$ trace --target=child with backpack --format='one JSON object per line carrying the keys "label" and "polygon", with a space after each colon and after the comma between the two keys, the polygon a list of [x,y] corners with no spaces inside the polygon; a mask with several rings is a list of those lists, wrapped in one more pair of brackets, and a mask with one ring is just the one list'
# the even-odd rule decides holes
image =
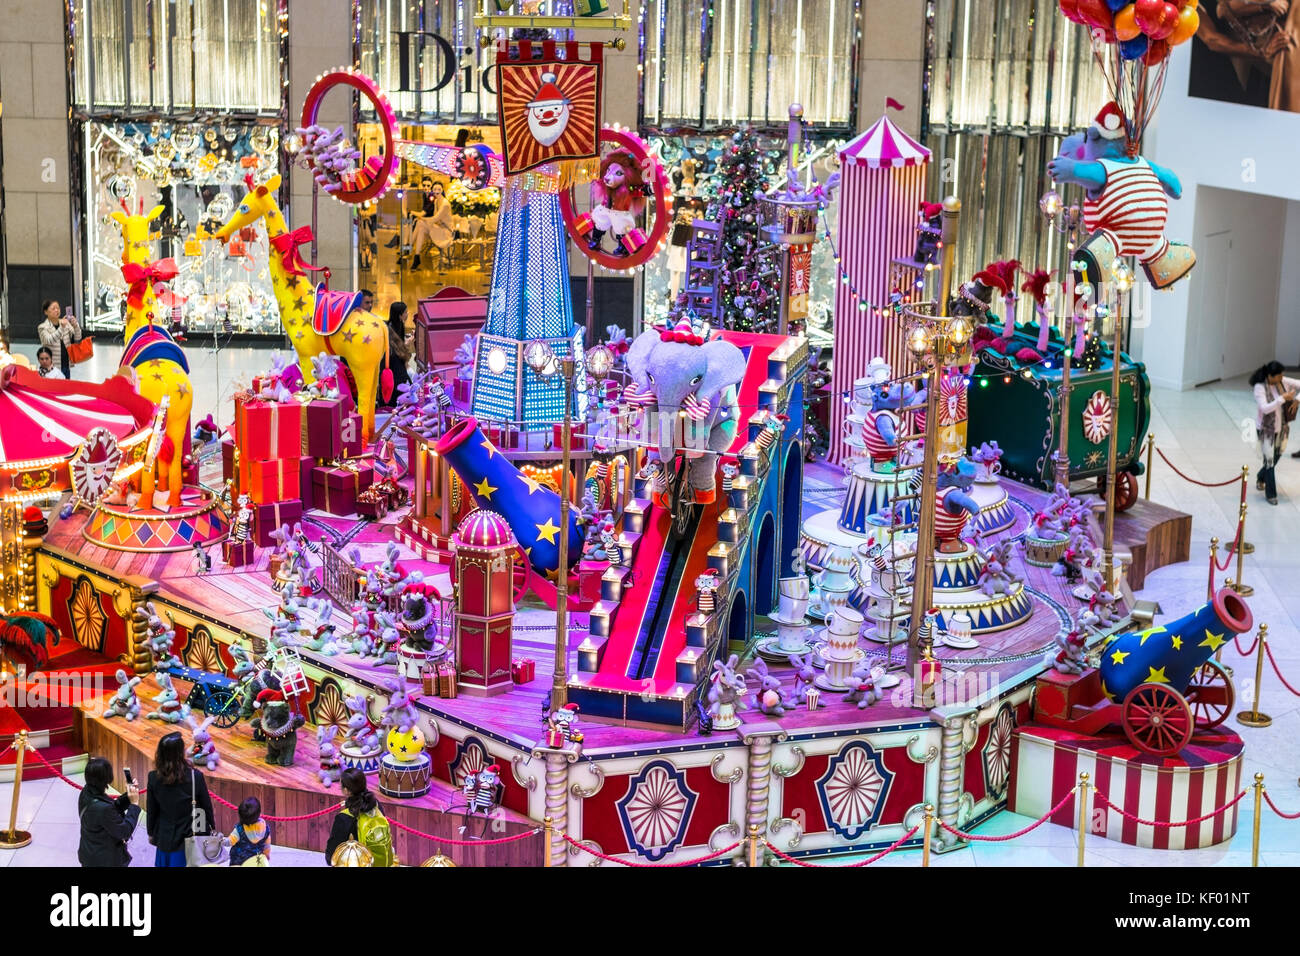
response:
{"label": "child with backpack", "polygon": [[391,830],[388,821],[381,811],[374,795],[368,788],[366,776],[360,769],[349,768],[343,771],[340,781],[345,799],[334,821],[325,850],[327,861],[332,865],[335,851],[349,840],[354,840],[367,849],[374,857],[373,867],[386,867],[398,865],[392,844]]}
{"label": "child with backpack", "polygon": [[270,825],[261,819],[260,801],[254,797],[247,797],[238,808],[239,823],[229,835],[229,841],[231,845],[230,858],[230,866],[269,866],[270,846]]}

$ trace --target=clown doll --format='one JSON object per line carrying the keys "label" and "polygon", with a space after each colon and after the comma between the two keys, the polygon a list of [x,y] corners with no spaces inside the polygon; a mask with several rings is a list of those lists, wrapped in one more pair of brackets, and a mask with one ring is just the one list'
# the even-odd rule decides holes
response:
{"label": "clown doll", "polygon": [[606,232],[610,233],[618,240],[613,255],[623,257],[637,251],[645,242],[644,234],[637,228],[637,219],[645,209],[644,181],[640,165],[631,152],[625,149],[615,149],[602,159],[598,178],[591,185],[592,210],[582,221],[590,230],[587,239],[588,249],[598,251]]}

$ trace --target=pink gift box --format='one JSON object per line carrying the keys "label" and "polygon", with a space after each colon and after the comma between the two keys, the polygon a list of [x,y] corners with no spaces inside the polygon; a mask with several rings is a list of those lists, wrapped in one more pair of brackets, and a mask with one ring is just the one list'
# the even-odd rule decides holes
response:
{"label": "pink gift box", "polygon": [[355,465],[350,468],[322,466],[312,467],[313,500],[315,508],[335,515],[344,516],[356,513],[357,496],[373,483],[373,469],[368,465]]}
{"label": "pink gift box", "polygon": [[452,395],[454,400],[461,403],[468,403],[470,400],[471,384],[471,380],[467,378],[458,378],[452,384]]}
{"label": "pink gift box", "polygon": [[302,454],[321,460],[335,460],[343,455],[344,447],[343,437],[344,399],[326,399],[318,398],[304,404],[302,419]]}
{"label": "pink gift box", "polygon": [[358,457],[364,453],[363,424],[361,415],[356,412],[350,412],[344,416],[341,430],[342,446],[341,457],[347,458]]}
{"label": "pink gift box", "polygon": [[270,534],[283,525],[292,525],[301,520],[303,509],[301,501],[297,499],[272,503],[254,505],[253,535],[256,545],[260,547],[273,547],[275,543]]}

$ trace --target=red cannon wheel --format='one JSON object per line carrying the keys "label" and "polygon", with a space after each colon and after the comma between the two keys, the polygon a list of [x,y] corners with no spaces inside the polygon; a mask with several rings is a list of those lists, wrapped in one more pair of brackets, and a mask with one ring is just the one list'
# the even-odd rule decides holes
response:
{"label": "red cannon wheel", "polygon": [[1190,706],[1181,694],[1166,685],[1145,683],[1133,689],[1126,697],[1122,705],[1121,722],[1126,736],[1135,747],[1155,756],[1171,756],[1178,753],[1190,742],[1195,725]]}
{"label": "red cannon wheel", "polygon": [[[1115,512],[1125,512],[1137,502],[1139,494],[1137,478],[1131,473],[1127,471],[1119,471],[1116,476],[1117,496],[1115,502]],[[1097,479],[1098,492],[1104,497],[1107,493],[1107,484],[1105,475]]]}
{"label": "red cannon wheel", "polygon": [[1209,660],[1193,674],[1186,696],[1192,710],[1196,730],[1209,730],[1221,724],[1232,711],[1235,703],[1235,692],[1225,668],[1215,660]]}

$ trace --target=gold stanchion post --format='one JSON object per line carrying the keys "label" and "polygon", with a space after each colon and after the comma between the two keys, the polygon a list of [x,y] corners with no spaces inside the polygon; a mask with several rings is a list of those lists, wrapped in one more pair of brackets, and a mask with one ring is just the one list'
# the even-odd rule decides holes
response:
{"label": "gold stanchion post", "polygon": [[555,838],[553,827],[553,818],[549,815],[544,818],[543,822],[545,838],[544,867],[549,868],[551,865],[552,847],[552,843]]}
{"label": "gold stanchion post", "polygon": [[1263,772],[1256,772],[1254,779],[1254,818],[1252,828],[1252,867],[1259,867],[1259,852],[1262,806],[1262,800],[1264,789],[1264,776]]}
{"label": "gold stanchion post", "polygon": [[1212,601],[1214,597],[1214,582],[1219,541],[1218,537],[1212,537],[1210,541],[1210,558],[1207,587],[1207,601]]}
{"label": "gold stanchion post", "polygon": [[17,829],[17,821],[22,780],[26,752],[30,749],[26,730],[22,730],[16,735],[13,745],[16,753],[15,773],[8,830],[0,832],[0,849],[19,849],[32,843],[32,833]]}
{"label": "gold stanchion post", "polygon": [[934,806],[927,803],[924,807],[924,824],[923,847],[922,864],[923,868],[929,867],[932,834],[934,815]]}
{"label": "gold stanchion post", "polygon": [[1077,791],[1079,809],[1078,820],[1078,839],[1077,866],[1081,868],[1085,866],[1085,838],[1088,827],[1088,807],[1089,775],[1086,771],[1080,773]]}
{"label": "gold stanchion post", "polygon": [[[1253,544],[1245,540],[1245,530],[1243,526],[1239,546],[1241,552],[1248,555],[1254,553],[1255,548]],[[1244,503],[1246,499],[1246,490],[1248,486],[1250,466],[1243,465],[1241,479],[1243,485],[1241,499]]]}
{"label": "gold stanchion post", "polygon": [[1264,659],[1267,654],[1267,644],[1268,624],[1261,624],[1258,629],[1255,674],[1253,690],[1253,702],[1251,710],[1240,712],[1237,716],[1237,721],[1245,726],[1260,728],[1270,726],[1273,719],[1268,715],[1260,712],[1259,707]]}
{"label": "gold stanchion post", "polygon": [[1149,432],[1147,437],[1146,458],[1145,492],[1144,495],[1145,499],[1149,501],[1151,497],[1151,486],[1153,466],[1154,442],[1154,434]]}
{"label": "gold stanchion post", "polygon": [[[1243,597],[1251,596],[1254,592],[1253,587],[1243,583],[1243,573],[1244,549],[1236,547],[1236,581],[1234,588],[1237,594]],[[1242,501],[1239,512],[1239,534],[1234,544],[1244,541],[1245,529],[1245,524],[1248,507],[1246,503]]]}
{"label": "gold stanchion post", "polygon": [[750,824],[748,834],[749,854],[748,865],[751,867],[759,867],[759,828],[757,824]]}

